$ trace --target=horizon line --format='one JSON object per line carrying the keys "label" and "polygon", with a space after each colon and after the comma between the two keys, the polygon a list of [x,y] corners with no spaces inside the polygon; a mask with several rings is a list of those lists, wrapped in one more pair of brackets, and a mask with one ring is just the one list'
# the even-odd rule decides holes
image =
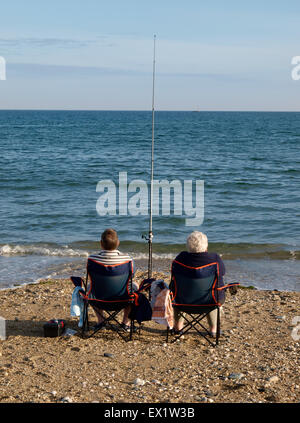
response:
{"label": "horizon line", "polygon": [[[105,112],[124,112],[152,112],[152,109],[84,109],[54,108],[0,108],[0,111],[75,111],[73,112],[80,111]],[[268,113],[299,113],[300,110],[259,110],[251,109],[247,110],[227,109],[205,109],[201,110],[189,109],[155,109],[155,112],[191,112],[195,113],[212,112],[235,112],[244,113],[242,112],[249,113],[255,112]]]}

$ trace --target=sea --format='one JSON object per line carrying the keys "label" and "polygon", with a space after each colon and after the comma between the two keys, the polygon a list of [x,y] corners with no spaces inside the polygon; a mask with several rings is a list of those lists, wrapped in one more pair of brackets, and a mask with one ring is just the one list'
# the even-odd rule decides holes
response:
{"label": "sea", "polygon": [[[152,126],[152,111],[40,111],[0,110],[0,289],[11,288],[49,278],[67,278],[72,275],[84,276],[87,256],[100,250],[99,239],[104,229],[111,227],[117,230],[120,240],[120,251],[131,253],[138,269],[146,269],[148,260],[148,242],[143,236],[148,236],[150,217]],[[175,196],[175,190],[157,190],[156,195],[156,211],[152,217],[154,269],[169,271],[172,259],[181,251],[186,249],[186,239],[189,233],[196,230],[206,233],[209,243],[209,251],[220,254],[226,266],[225,282],[236,282],[259,289],[273,289],[291,291],[300,291],[300,112],[260,112],[156,111],[154,125],[154,180],[179,187],[183,197]],[[198,218],[192,218],[193,210],[199,214]],[[121,187],[120,176],[127,179]]]}

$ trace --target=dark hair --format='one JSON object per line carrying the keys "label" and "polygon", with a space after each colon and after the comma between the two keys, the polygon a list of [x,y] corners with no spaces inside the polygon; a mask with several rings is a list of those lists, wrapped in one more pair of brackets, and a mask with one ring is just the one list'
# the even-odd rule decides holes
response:
{"label": "dark hair", "polygon": [[115,250],[118,246],[119,241],[118,238],[117,232],[113,229],[109,228],[110,229],[107,229],[102,233],[101,238],[102,245],[105,250]]}

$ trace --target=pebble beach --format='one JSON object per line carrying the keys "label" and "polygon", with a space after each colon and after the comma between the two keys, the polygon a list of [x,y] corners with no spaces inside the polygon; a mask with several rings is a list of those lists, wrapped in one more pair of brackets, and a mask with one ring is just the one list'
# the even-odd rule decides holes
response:
{"label": "pebble beach", "polygon": [[[133,341],[125,342],[114,332],[109,329],[103,329],[90,339],[81,338],[78,326],[78,318],[70,317],[70,307],[73,285],[68,279],[50,279],[12,289],[0,290],[1,316],[6,319],[6,339],[0,340],[0,403],[207,403],[300,403],[299,351],[300,341],[299,316],[300,292],[261,290],[239,287],[237,294],[232,297],[228,292],[223,310],[221,328],[223,333],[218,346],[214,348],[195,332],[188,333],[182,340],[172,343],[166,343],[166,328],[152,321],[143,323],[140,333],[133,334]],[[76,331],[75,335],[52,338],[44,338],[43,324],[53,317],[64,319],[68,329]],[[154,271],[154,277],[169,280],[169,274]],[[143,271],[137,271],[135,280],[139,283],[146,275]],[[89,311],[91,324],[96,322],[93,311]]]}

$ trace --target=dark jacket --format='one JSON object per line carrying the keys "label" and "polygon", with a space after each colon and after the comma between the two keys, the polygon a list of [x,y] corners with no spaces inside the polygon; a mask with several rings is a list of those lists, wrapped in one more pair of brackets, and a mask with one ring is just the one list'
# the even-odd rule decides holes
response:
{"label": "dark jacket", "polygon": [[216,253],[210,253],[206,252],[200,253],[192,253],[184,251],[177,255],[175,259],[177,261],[188,266],[195,267],[200,267],[212,263],[217,262],[219,265],[219,286],[223,286],[223,277],[225,274],[225,266],[220,256]]}
{"label": "dark jacket", "polygon": [[[175,259],[174,262],[178,262],[186,266],[196,268],[208,265],[214,263],[218,263],[219,271],[219,276],[217,284],[217,288],[221,288],[224,287],[223,277],[225,274],[225,266],[222,260],[218,254],[205,252],[201,253],[191,253],[186,251],[182,251]],[[218,294],[218,302],[223,304],[225,300],[225,289],[217,290]],[[173,264],[172,266],[172,279],[170,285],[170,289],[173,290]]]}

